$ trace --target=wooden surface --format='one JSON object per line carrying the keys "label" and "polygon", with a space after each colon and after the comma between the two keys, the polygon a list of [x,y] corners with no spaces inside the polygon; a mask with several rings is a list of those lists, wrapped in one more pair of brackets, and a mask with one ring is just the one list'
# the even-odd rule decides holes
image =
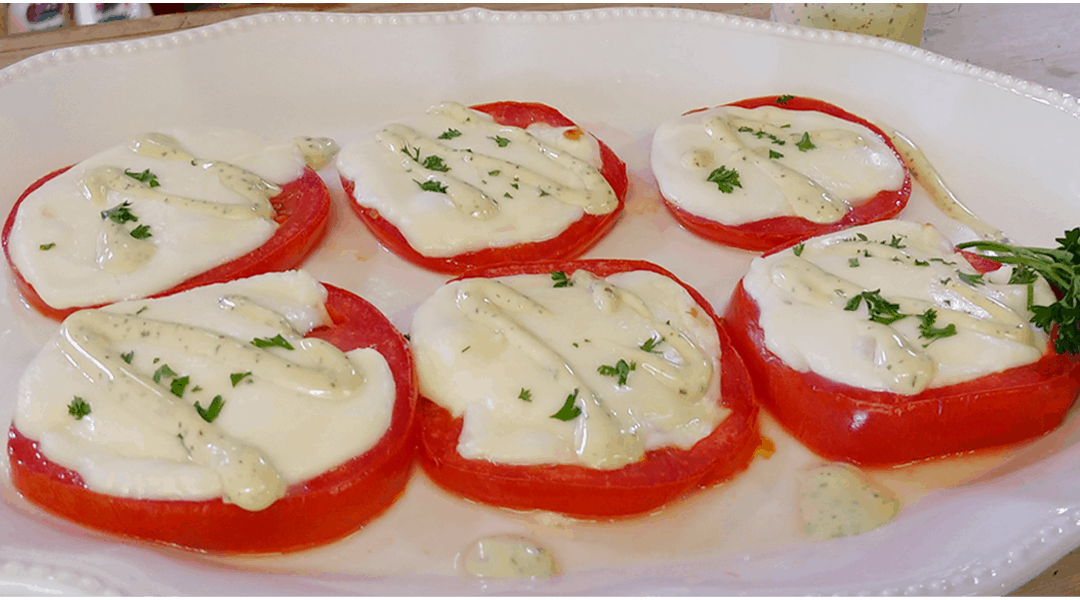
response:
{"label": "wooden surface", "polygon": [[[1080,19],[1080,4],[930,4],[921,47],[942,55],[1028,80],[1080,97],[1080,35],[1076,35]],[[618,4],[391,4],[271,4],[162,15],[140,20],[114,22],[42,32],[5,35],[0,27],[0,68],[46,50],[74,45],[112,41],[163,34],[205,25],[242,15],[285,10],[378,13],[448,11],[476,5],[495,10],[548,10],[594,8]],[[1080,549],[1077,549],[1011,594],[1049,596],[1080,595]],[[679,7],[718,11],[756,18],[768,18],[769,4],[678,4]]]}

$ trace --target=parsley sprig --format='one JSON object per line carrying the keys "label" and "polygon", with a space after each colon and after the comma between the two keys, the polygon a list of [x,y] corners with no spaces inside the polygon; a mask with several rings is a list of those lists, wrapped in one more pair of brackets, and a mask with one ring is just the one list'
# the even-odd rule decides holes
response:
{"label": "parsley sprig", "polygon": [[[1018,277],[1029,286],[1028,300],[1029,309],[1034,313],[1030,321],[1045,331],[1050,331],[1053,325],[1058,325],[1058,336],[1055,342],[1055,350],[1059,353],[1080,353],[1080,227],[1065,232],[1063,237],[1054,239],[1060,246],[1056,248],[1019,247],[997,242],[983,241],[966,242],[957,245],[958,249],[974,249],[986,253],[988,257],[1002,263],[1016,265],[1022,271],[1018,276],[1014,269],[1014,277]],[[1060,299],[1045,306],[1033,305],[1032,286],[1034,279],[1028,272],[1033,271],[1043,276],[1061,295]]]}

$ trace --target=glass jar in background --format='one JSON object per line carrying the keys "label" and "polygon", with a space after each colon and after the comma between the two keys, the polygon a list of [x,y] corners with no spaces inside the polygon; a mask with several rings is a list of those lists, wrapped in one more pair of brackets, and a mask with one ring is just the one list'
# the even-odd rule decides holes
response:
{"label": "glass jar in background", "polygon": [[771,20],[781,23],[862,34],[891,39],[917,46],[921,43],[927,8],[927,3],[773,3],[771,11]]}

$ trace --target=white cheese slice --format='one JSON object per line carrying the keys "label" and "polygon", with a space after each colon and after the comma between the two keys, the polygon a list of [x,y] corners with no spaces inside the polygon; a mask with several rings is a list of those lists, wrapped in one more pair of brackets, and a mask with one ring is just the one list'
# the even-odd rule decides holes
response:
{"label": "white cheese slice", "polygon": [[[775,254],[755,259],[742,283],[762,311],[759,323],[765,334],[766,347],[793,369],[812,372],[841,383],[872,390],[911,394],[930,388],[958,383],[1039,360],[1046,348],[1047,334],[1030,323],[1027,285],[1008,283],[1012,269],[1005,267],[981,277],[933,226],[901,221],[885,221],[815,238]],[[1034,304],[1053,303],[1053,293],[1041,277],[1032,287]],[[871,313],[870,308],[877,298],[896,306]],[[904,316],[889,324],[890,316]]]}
{"label": "white cheese slice", "polygon": [[[90,306],[151,295],[260,247],[278,229],[267,199],[279,192],[279,186],[299,178],[305,166],[305,154],[316,148],[309,142],[303,151],[296,143],[272,144],[248,132],[202,127],[168,129],[138,136],[83,161],[31,193],[21,204],[8,244],[13,264],[49,306],[60,308]],[[124,173],[153,175],[155,183],[141,182]],[[126,210],[135,220],[126,219],[115,213]],[[111,211],[119,219],[103,218],[103,211]]]}
{"label": "white cheese slice", "polygon": [[612,470],[640,459],[647,450],[669,446],[688,449],[712,432],[730,411],[718,405],[720,390],[720,347],[715,325],[682,286],[667,277],[647,271],[627,272],[600,279],[580,270],[567,276],[569,285],[558,287],[550,275],[522,275],[495,280],[467,279],[445,285],[419,307],[412,322],[411,337],[422,394],[465,420],[457,451],[463,456],[511,464],[562,463]]}
{"label": "white cheese slice", "polygon": [[654,134],[651,153],[651,167],[663,197],[685,211],[727,225],[738,225],[780,216],[798,216],[819,224],[840,221],[852,206],[875,196],[879,191],[901,189],[906,173],[902,162],[881,138],[866,127],[816,111],[794,111],[771,105],[757,108],[721,107],[691,113],[662,122]]}
{"label": "white cheese slice", "polygon": [[[38,441],[45,458],[78,472],[91,490],[124,497],[202,500],[222,496],[244,507],[244,498],[229,496],[229,489],[260,486],[250,483],[251,474],[228,472],[213,456],[229,461],[245,454],[260,462],[259,473],[270,492],[280,493],[284,486],[316,476],[371,448],[389,428],[396,388],[386,360],[373,349],[357,349],[344,354],[322,341],[302,338],[302,334],[326,322],[324,287],[302,271],[270,274],[195,289],[165,298],[124,302],[72,314],[32,362],[19,383],[15,426],[23,435]],[[212,423],[200,417],[195,405],[209,410],[219,395],[224,403]],[[273,340],[279,335],[294,348],[254,346],[255,339]],[[89,414],[76,419],[70,408],[77,398],[89,405]]]}
{"label": "white cheese slice", "polygon": [[366,208],[373,208],[398,229],[413,248],[425,256],[444,257],[492,247],[500,247],[552,239],[586,214],[609,214],[619,206],[616,195],[598,170],[602,164],[598,140],[575,127],[553,127],[539,122],[524,129],[498,124],[488,115],[456,103],[442,103],[424,114],[404,119],[343,148],[336,165],[342,176],[355,184],[354,201]]}

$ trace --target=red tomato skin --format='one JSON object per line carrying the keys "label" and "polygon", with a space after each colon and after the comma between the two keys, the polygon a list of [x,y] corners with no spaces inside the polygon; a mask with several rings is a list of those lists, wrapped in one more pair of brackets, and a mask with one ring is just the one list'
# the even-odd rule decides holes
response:
{"label": "red tomato skin", "polygon": [[389,429],[372,449],[314,478],[290,486],[283,497],[263,511],[247,511],[218,499],[205,501],[149,500],[122,498],[88,490],[77,473],[53,463],[38,452],[38,444],[11,427],[9,431],[8,450],[13,486],[28,500],[51,513],[90,528],[117,536],[212,553],[251,554],[291,552],[326,544],[348,536],[385,511],[400,496],[410,476],[417,443],[416,422],[417,382],[406,340],[375,307],[349,292],[326,284],[329,293],[327,307],[334,325],[313,330],[308,336],[321,338],[344,350],[365,347],[375,348],[386,357],[395,380],[396,399]]}
{"label": "red tomato skin", "polygon": [[[196,287],[248,277],[268,272],[288,270],[298,265],[313,251],[323,238],[329,224],[331,199],[324,182],[312,169],[306,168],[301,177],[282,186],[282,192],[271,200],[279,226],[272,237],[261,246],[249,253],[196,275],[169,289],[149,296],[153,298],[172,294]],[[17,200],[5,223],[2,234],[3,249],[17,288],[27,303],[41,314],[56,320],[62,320],[77,310],[101,307],[99,305],[58,309],[47,304],[13,264],[8,245],[18,209],[26,197],[50,180],[72,168],[67,166],[43,177],[30,186]]]}
{"label": "red tomato skin", "polygon": [[758,324],[760,308],[739,283],[724,315],[734,345],[749,369],[759,401],[794,437],[823,458],[872,467],[901,465],[927,459],[1019,442],[1045,434],[1059,425],[1080,391],[1080,359],[1075,355],[1056,355],[1050,348],[1037,362],[995,373],[967,382],[927,390],[911,396],[863,389],[838,383],[811,372],[802,373],[791,368],[765,347],[764,332]]}
{"label": "red tomato skin", "polygon": [[[893,218],[906,207],[911,191],[911,176],[908,172],[899,190],[883,190],[873,197],[853,206],[851,211],[836,223],[817,224],[797,216],[780,216],[737,225],[728,225],[692,214],[665,198],[665,205],[676,220],[686,229],[700,236],[723,245],[753,251],[763,251],[789,246],[806,239],[855,226]],[[820,112],[865,126],[882,138],[901,162],[905,164],[901,156],[886,134],[873,124],[836,106],[820,100],[795,96],[782,105],[777,103],[777,96],[766,96],[739,101],[726,105],[751,109],[771,105],[790,110],[806,110]],[[690,111],[686,114],[701,112],[704,108]]]}
{"label": "red tomato skin", "polygon": [[[382,217],[377,209],[363,207],[355,201],[355,183],[342,177],[342,185],[350,199],[350,206],[376,239],[390,251],[423,268],[438,272],[456,275],[470,269],[504,263],[573,258],[579,256],[591,248],[611,230],[624,209],[628,183],[625,163],[602,141],[598,140],[602,162],[601,173],[612,188],[618,200],[618,208],[605,215],[585,215],[555,237],[547,240],[472,251],[446,257],[425,256],[412,247],[397,227]],[[552,107],[543,104],[505,101],[473,106],[471,108],[491,115],[497,123],[523,128],[532,123],[541,122],[557,127],[576,126],[573,122]]]}
{"label": "red tomato skin", "polygon": [[582,260],[569,262],[551,261],[526,265],[504,265],[465,273],[459,279],[547,273],[556,269],[570,273],[581,268],[601,277],[629,270],[648,270],[667,276],[680,283],[716,324],[722,348],[721,375],[722,387],[721,404],[733,411],[712,433],[688,450],[666,448],[649,451],[643,460],[615,470],[598,470],[572,465],[506,465],[484,460],[462,458],[455,448],[464,422],[430,400],[422,397],[420,406],[421,438],[419,461],[432,481],[451,492],[482,503],[518,510],[547,510],[583,518],[611,518],[645,513],[675,501],[700,488],[720,483],[746,469],[760,443],[757,415],[758,409],[745,366],[730,345],[725,329],[703,297],[664,269],[648,262],[627,260]]}

